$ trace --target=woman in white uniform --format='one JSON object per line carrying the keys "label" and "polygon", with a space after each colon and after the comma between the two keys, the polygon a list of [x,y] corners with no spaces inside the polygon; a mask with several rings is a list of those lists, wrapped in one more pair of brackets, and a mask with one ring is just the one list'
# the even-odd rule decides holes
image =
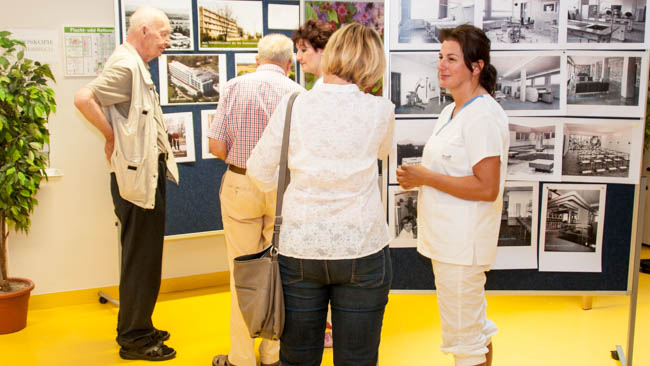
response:
{"label": "woman in white uniform", "polygon": [[418,252],[432,260],[442,331],[442,352],[454,354],[456,366],[491,365],[492,355],[492,337],[496,332],[496,325],[486,318],[486,304],[484,292],[485,276],[496,254],[509,145],[507,115],[493,98],[496,84],[496,69],[490,63],[490,42],[482,30],[470,25],[462,25],[453,29],[446,29],[441,34],[442,42],[438,66],[440,86],[449,90],[455,102],[446,107],[440,115],[432,135],[425,146],[421,165],[404,165],[397,170],[398,182],[406,189],[420,187],[418,203]]}

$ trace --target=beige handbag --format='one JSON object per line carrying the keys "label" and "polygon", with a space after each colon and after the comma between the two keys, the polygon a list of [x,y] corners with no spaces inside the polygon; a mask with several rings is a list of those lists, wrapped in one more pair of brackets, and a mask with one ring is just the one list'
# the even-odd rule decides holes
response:
{"label": "beige handbag", "polygon": [[282,222],[281,212],[284,192],[289,180],[289,172],[287,168],[287,158],[292,106],[298,92],[294,92],[290,98],[287,106],[280,162],[279,181],[278,183],[274,232],[271,245],[257,253],[236,257],[234,261],[233,275],[240,309],[252,339],[258,337],[274,340],[278,340],[283,331],[285,316],[284,301],[280,273],[277,258],[280,227]]}

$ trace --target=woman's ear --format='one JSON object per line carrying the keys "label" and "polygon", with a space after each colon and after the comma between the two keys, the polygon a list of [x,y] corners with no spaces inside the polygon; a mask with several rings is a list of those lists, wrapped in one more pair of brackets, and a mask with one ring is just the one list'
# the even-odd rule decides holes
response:
{"label": "woman's ear", "polygon": [[485,64],[483,60],[479,60],[476,62],[472,63],[472,73],[479,75],[482,70]]}

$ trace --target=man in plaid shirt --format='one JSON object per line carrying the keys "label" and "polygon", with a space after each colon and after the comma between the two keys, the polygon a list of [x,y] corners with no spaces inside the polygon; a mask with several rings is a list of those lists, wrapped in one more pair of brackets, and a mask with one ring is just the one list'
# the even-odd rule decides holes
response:
{"label": "man in plaid shirt", "polygon": [[[228,169],[223,177],[220,191],[221,211],[230,270],[231,307],[230,326],[231,349],[228,355],[216,355],[212,362],[214,366],[256,366],[254,340],[250,336],[240,311],[232,274],[232,264],[235,257],[260,251],[271,241],[273,232],[276,192],[263,193],[246,177],[246,161],[262,134],[280,99],[287,94],[305,90],[286,76],[293,61],[293,43],[288,37],[278,34],[270,34],[261,39],[258,45],[257,66],[256,72],[237,77],[227,82],[223,90],[216,112],[216,117],[208,133],[210,152],[228,164]],[[279,366],[279,342],[263,339],[259,350],[262,366]]]}

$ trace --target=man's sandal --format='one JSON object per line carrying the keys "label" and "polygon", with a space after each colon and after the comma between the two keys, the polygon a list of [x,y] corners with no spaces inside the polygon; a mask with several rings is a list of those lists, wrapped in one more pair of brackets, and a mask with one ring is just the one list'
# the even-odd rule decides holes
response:
{"label": "man's sandal", "polygon": [[155,344],[145,346],[135,349],[126,349],[122,347],[119,352],[120,358],[127,360],[136,360],[159,361],[169,360],[176,356],[176,351],[160,342],[155,342]]}

